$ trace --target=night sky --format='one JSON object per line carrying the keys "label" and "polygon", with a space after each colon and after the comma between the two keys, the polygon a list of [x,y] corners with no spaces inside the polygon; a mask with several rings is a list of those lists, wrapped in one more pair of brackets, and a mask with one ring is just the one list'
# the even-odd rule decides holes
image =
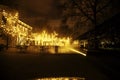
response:
{"label": "night sky", "polygon": [[0,0],[0,4],[5,5],[11,8],[16,9],[19,11],[20,19],[24,22],[32,26],[33,27],[40,27],[40,25],[44,23],[48,20],[53,19],[59,19],[59,18],[61,14],[61,9],[59,7],[59,3],[63,0]]}
{"label": "night sky", "polygon": [[[35,28],[39,28],[44,26],[47,21],[52,20],[57,20],[61,18],[62,10],[60,7],[60,3],[66,1],[64,0],[0,0],[0,4],[5,5],[11,8],[15,9],[19,11],[20,19],[21,20],[26,23],[30,25]],[[115,0],[117,1],[113,1],[116,3],[111,3],[114,5],[114,9],[116,9],[111,12],[119,10],[118,7],[119,7],[119,3],[117,2],[120,0]]]}

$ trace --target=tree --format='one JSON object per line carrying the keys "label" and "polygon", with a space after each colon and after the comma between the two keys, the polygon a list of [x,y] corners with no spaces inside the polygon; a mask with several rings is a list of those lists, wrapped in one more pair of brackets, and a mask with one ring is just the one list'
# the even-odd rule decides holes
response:
{"label": "tree", "polygon": [[96,26],[99,22],[101,17],[103,18],[101,19],[105,19],[105,16],[112,14],[111,10],[110,10],[112,6],[111,7],[112,1],[113,0],[68,0],[63,4],[64,8],[63,6],[64,10],[63,13],[63,17],[66,18],[70,17],[77,16],[85,17],[89,20]]}
{"label": "tree", "polygon": [[[76,16],[80,18],[78,19],[77,19],[80,23],[82,20],[82,18],[85,19],[83,23],[86,24],[86,21],[88,21],[90,22],[88,23],[93,25],[90,27],[94,28],[98,28],[96,27],[103,22],[113,14],[111,11],[112,11],[112,4],[113,0],[66,0],[63,5],[64,5],[63,16],[65,19],[66,21],[69,17],[73,17]],[[98,40],[97,35],[94,31],[94,33],[95,34],[90,34],[90,36],[92,35],[93,37],[92,42],[90,39],[89,42],[90,40],[94,46],[92,47],[97,48],[98,48]]]}
{"label": "tree", "polygon": [[69,36],[69,35],[71,31],[71,30],[68,25],[64,24],[61,24],[60,28],[59,26],[59,31],[58,31],[61,37],[62,35],[62,37],[65,36]]}
{"label": "tree", "polygon": [[10,41],[11,42],[10,38],[11,40],[10,35],[6,34],[0,27],[0,38],[5,41],[5,45],[4,43],[1,44],[4,44],[6,48],[7,50],[9,46]]}
{"label": "tree", "polygon": [[[1,39],[6,41],[5,47],[7,48],[5,49],[8,49],[10,40],[10,35],[7,34],[1,26],[3,25],[6,25],[7,21],[7,20],[3,14],[1,12],[0,15],[0,38],[3,38]],[[7,26],[5,26],[5,27],[6,27]],[[4,44],[4,43],[3,42],[3,44]]]}

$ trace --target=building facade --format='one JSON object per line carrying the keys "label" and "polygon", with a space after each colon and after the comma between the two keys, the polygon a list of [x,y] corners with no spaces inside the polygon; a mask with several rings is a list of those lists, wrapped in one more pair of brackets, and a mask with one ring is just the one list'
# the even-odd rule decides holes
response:
{"label": "building facade", "polygon": [[4,35],[5,34],[12,39],[12,40],[9,45],[10,46],[15,47],[13,46],[20,45],[27,45],[28,39],[29,39],[29,35],[31,34],[32,29],[33,28],[20,20],[19,19],[19,13],[17,11],[13,10],[14,11],[10,10],[12,11],[9,10],[1,9],[0,14],[0,28],[3,33],[4,31]]}

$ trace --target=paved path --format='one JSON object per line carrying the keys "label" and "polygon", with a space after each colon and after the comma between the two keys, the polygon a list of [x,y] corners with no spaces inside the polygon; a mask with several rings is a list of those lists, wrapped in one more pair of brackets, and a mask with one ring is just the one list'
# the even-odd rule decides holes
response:
{"label": "paved path", "polygon": [[[16,80],[21,79],[19,80],[28,79],[32,79],[42,77],[70,77],[68,76],[73,77],[77,76],[78,77],[83,77],[87,79],[85,80],[108,80],[108,78],[96,68],[94,64],[92,64],[88,57],[85,57],[79,54],[62,54],[64,55],[58,54],[54,55],[50,54],[41,55],[35,54],[23,54],[17,53],[15,54],[0,54],[0,70],[1,76],[0,78],[2,78],[5,80],[9,79],[10,80]],[[1,80],[3,79],[0,79]]]}

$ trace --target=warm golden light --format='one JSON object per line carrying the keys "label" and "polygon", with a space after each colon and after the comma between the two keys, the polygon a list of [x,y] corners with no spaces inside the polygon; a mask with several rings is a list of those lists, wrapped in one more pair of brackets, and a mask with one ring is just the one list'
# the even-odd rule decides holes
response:
{"label": "warm golden light", "polygon": [[[23,46],[31,46],[32,43],[32,46],[37,46],[39,50],[40,49],[40,47],[43,52],[45,48],[45,51],[50,51],[50,53],[70,53],[70,51],[76,53],[80,54],[84,56],[85,56],[87,55],[83,53],[75,49],[75,48],[79,47],[79,41],[72,41],[72,38],[68,36],[69,37],[60,37],[55,31],[51,33],[49,33],[45,30],[44,30],[41,32],[33,33],[32,31],[32,27],[26,24],[20,20],[19,19],[19,13],[17,12],[8,12],[4,10],[3,9],[2,16],[5,19],[3,20],[2,20],[0,24],[1,24],[0,28],[7,34],[13,37],[15,42],[15,47],[16,45]],[[47,49],[44,47],[48,47]]]}
{"label": "warm golden light", "polygon": [[80,54],[84,56],[88,56],[84,53],[79,51],[74,49],[75,48],[67,48],[70,50],[79,54]]}
{"label": "warm golden light", "polygon": [[25,45],[26,44],[29,33],[29,29],[31,32],[32,29],[33,28],[23,22],[19,20],[19,13],[17,12],[8,12],[4,10],[3,10],[2,14],[3,16],[1,17],[4,17],[4,20],[2,20],[0,28],[2,28],[3,31],[9,35],[12,35],[10,36],[14,37],[15,40],[16,38],[16,45]]}
{"label": "warm golden light", "polygon": [[65,37],[61,38],[57,36],[59,35],[55,32],[51,33],[47,33],[45,30],[41,33],[32,33],[32,38],[30,39],[35,41],[35,45],[44,46],[69,46],[70,44],[70,42],[71,38],[69,37]]}
{"label": "warm golden light", "polygon": [[85,78],[75,77],[60,77],[58,78],[46,78],[34,79],[32,80],[85,80]]}

